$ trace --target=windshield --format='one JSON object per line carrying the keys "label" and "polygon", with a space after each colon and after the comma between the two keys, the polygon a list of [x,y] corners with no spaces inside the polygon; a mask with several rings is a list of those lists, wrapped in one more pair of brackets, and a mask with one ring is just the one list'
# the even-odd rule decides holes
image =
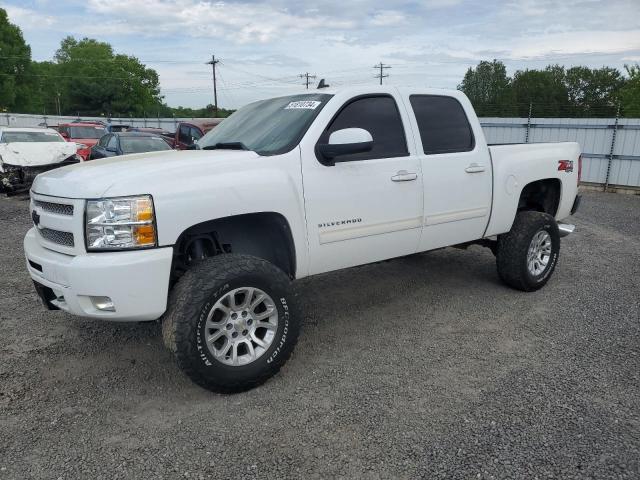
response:
{"label": "windshield", "polygon": [[54,132],[40,132],[15,131],[11,132],[3,132],[0,142],[5,143],[30,142],[64,142],[64,139],[58,134]]}
{"label": "windshield", "polygon": [[288,152],[298,143],[317,115],[332,95],[319,93],[297,95],[277,98],[255,102],[240,109],[204,136],[198,142],[198,146],[203,149],[224,148],[245,148],[261,155],[273,155]]}
{"label": "windshield", "polygon": [[83,139],[98,139],[102,137],[106,131],[104,127],[100,126],[78,126],[76,127],[70,127],[70,138]]}
{"label": "windshield", "polygon": [[120,137],[121,148],[124,154],[134,153],[139,153],[166,150],[171,150],[171,149],[167,142],[160,138],[151,136],[147,137]]}

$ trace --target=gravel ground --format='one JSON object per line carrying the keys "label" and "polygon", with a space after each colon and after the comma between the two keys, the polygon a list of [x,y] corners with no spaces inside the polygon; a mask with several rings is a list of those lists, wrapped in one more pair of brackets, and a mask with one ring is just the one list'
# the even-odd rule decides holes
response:
{"label": "gravel ground", "polygon": [[62,312],[44,312],[23,266],[22,238],[30,223],[26,200],[0,198],[0,433],[0,478],[464,478],[640,478],[640,197],[588,192],[576,217],[577,233],[563,241],[558,270],[544,290],[529,294],[510,290],[499,282],[492,253],[477,246],[465,251],[447,249],[321,276],[301,283],[305,325],[296,352],[279,375],[257,390],[231,396],[214,395],[193,385],[178,369],[164,348],[157,324],[117,325],[74,318]]}

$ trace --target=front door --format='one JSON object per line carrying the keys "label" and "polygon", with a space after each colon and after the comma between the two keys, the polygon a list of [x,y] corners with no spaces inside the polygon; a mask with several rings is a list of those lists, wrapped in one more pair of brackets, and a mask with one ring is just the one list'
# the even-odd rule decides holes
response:
{"label": "front door", "polygon": [[332,132],[346,128],[361,128],[367,130],[373,137],[373,149],[368,152],[337,157],[334,167],[321,164],[312,148],[302,148],[302,169],[310,255],[310,274],[314,274],[409,254],[416,252],[421,231],[423,211],[423,188],[420,161],[416,154],[410,131],[404,130],[408,123],[407,113],[400,107],[395,97],[389,94],[358,96],[345,102],[320,136],[318,143],[327,143]]}

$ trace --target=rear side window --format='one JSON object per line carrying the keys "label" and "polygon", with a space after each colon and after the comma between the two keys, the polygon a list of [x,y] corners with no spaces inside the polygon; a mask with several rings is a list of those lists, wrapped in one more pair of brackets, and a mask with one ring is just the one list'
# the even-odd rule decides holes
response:
{"label": "rear side window", "polygon": [[444,96],[420,95],[411,95],[410,102],[416,117],[424,152],[426,154],[436,154],[443,153],[464,152],[473,150],[475,143],[472,130],[462,106],[455,98]]}
{"label": "rear side window", "polygon": [[361,128],[366,130],[372,135],[373,141],[372,151],[341,157],[341,161],[352,161],[407,156],[408,152],[404,129],[395,100],[389,96],[376,96],[355,99],[342,108],[321,137],[318,143],[327,143],[332,132],[346,128]]}
{"label": "rear side window", "polygon": [[203,135],[200,130],[194,127],[191,127],[190,130],[190,134],[192,138],[194,141],[200,139]]}
{"label": "rear side window", "polygon": [[182,124],[184,125],[180,125],[179,130],[178,140],[183,143],[188,144],[194,143],[193,142],[190,132],[190,127],[187,125]]}

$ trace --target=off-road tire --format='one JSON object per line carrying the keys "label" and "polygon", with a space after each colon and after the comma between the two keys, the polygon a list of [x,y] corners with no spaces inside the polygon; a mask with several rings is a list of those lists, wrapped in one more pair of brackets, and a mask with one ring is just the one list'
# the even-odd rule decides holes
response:
{"label": "off-road tire", "polygon": [[[551,276],[557,264],[560,248],[560,237],[557,223],[551,215],[544,213],[532,211],[524,211],[517,214],[510,232],[499,236],[496,260],[498,274],[502,281],[513,288],[528,292],[537,290],[543,287]],[[546,231],[551,239],[551,254],[546,268],[538,275],[531,274],[527,266],[527,256],[529,247],[535,235],[542,230]]]}
{"label": "off-road tire", "polygon": [[[276,374],[292,353],[300,331],[300,321],[290,280],[286,274],[271,263],[253,256],[232,254],[222,254],[202,261],[187,271],[176,284],[170,295],[168,310],[163,318],[162,328],[165,345],[173,352],[180,368],[192,381],[208,390],[219,393],[232,393],[244,391],[258,386]],[[278,312],[278,324],[274,340],[264,354],[249,364],[240,366],[226,365],[215,359],[202,339],[201,329],[211,306],[228,292],[239,287],[253,287],[261,289],[273,299]]]}

